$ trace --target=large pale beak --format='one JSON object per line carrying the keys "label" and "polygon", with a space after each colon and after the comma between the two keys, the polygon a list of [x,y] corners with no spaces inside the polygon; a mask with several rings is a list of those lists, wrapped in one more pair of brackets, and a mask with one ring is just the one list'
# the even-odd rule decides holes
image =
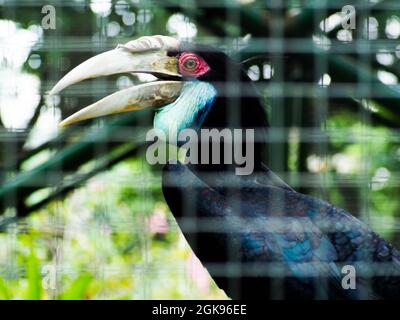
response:
{"label": "large pale beak", "polygon": [[[62,90],[71,85],[87,79],[121,73],[150,73],[161,79],[176,79],[181,77],[178,71],[178,63],[176,57],[167,55],[169,50],[178,50],[179,46],[179,42],[174,38],[162,36],[150,36],[131,41],[124,45],[119,45],[116,49],[105,52],[89,59],[76,67],[63,77],[53,88],[49,94],[52,95],[57,94]],[[160,107],[174,101],[179,95],[182,86],[180,81],[165,80],[146,83],[131,87],[114,93],[83,109],[72,115],[60,123],[60,126],[64,126],[84,120],[116,113],[131,111],[151,107]]]}

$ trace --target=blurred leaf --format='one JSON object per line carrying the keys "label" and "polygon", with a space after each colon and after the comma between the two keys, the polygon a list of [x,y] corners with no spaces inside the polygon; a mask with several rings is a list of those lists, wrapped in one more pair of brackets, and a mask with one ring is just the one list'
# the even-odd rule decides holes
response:
{"label": "blurred leaf", "polygon": [[26,299],[31,300],[40,300],[42,295],[42,289],[41,280],[42,280],[39,261],[36,255],[32,249],[31,253],[28,258],[27,265],[27,284]]}
{"label": "blurred leaf", "polygon": [[6,283],[3,278],[0,277],[0,299],[3,300],[9,300],[11,299],[11,295]]}
{"label": "blurred leaf", "polygon": [[60,299],[65,300],[78,300],[85,299],[89,288],[90,283],[92,282],[93,278],[92,274],[88,273],[82,273],[78,278],[74,280],[70,286],[62,293]]}

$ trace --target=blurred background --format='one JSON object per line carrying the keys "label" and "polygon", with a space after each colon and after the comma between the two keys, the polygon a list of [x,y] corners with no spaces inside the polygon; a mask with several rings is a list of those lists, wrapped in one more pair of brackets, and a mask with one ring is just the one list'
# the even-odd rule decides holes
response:
{"label": "blurred background", "polygon": [[[398,0],[329,1],[325,0],[159,0],[76,0],[66,1],[0,0],[0,299],[201,299],[226,298],[191,251],[164,201],[161,190],[160,167],[147,165],[143,133],[152,126],[152,114],[143,111],[100,119],[62,130],[57,127],[58,122],[79,109],[109,94],[138,82],[154,80],[150,75],[120,75],[83,82],[50,99],[46,93],[66,72],[87,58],[143,35],[163,34],[215,46],[243,63],[264,101],[271,123],[267,162],[270,167],[298,191],[319,197],[347,210],[399,247],[400,185],[400,86],[400,4]],[[342,8],[351,4],[355,10],[349,17],[355,26],[343,25]],[[46,18],[54,8],[55,14],[54,26]]]}

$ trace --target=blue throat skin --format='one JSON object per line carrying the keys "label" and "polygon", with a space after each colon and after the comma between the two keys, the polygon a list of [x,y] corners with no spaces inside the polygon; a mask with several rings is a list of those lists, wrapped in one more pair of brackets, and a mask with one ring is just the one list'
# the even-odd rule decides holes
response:
{"label": "blue throat skin", "polygon": [[[156,111],[154,119],[154,128],[162,130],[164,132],[165,136],[171,138],[170,133],[177,135],[182,129],[191,128],[197,131],[200,129],[206,117],[215,101],[217,96],[217,92],[214,86],[210,83],[196,80],[192,80],[184,83],[179,98],[172,103],[165,106]],[[174,141],[175,139],[167,139],[167,141]]]}

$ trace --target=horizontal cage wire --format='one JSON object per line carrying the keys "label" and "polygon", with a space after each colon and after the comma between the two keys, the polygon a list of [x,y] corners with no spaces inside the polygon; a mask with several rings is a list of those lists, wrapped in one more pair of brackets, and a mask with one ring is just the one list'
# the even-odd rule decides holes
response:
{"label": "horizontal cage wire", "polygon": [[[346,210],[396,247],[400,249],[400,114],[398,110],[400,99],[400,4],[396,1],[375,0],[349,1],[176,0],[90,0],[60,1],[0,0],[0,208],[0,299],[227,299],[243,296],[259,278],[270,280],[264,294],[271,299],[290,299],[290,279],[311,270],[319,277],[313,280],[319,290],[303,291],[311,299],[327,299],[332,272],[328,263],[318,265],[312,260],[289,263],[284,254],[273,260],[274,245],[279,246],[283,234],[288,248],[310,236],[310,246],[323,246],[324,237],[314,238],[316,225],[330,237],[346,228],[329,216]],[[158,34],[173,37],[191,48],[193,44],[207,45],[200,51],[212,59],[218,50],[241,66],[235,69],[230,62],[211,61],[206,67],[223,69],[223,75],[212,83],[220,99],[228,105],[223,123],[230,129],[248,117],[258,118],[250,104],[259,98],[269,126],[266,131],[256,130],[251,142],[262,147],[262,161],[278,178],[279,187],[265,192],[265,172],[253,172],[250,180],[227,172],[206,171],[188,187],[185,175],[168,178],[162,163],[152,163],[148,159],[151,142],[147,136],[156,125],[161,106],[88,120],[60,129],[59,123],[79,110],[121,90],[127,92],[137,85],[141,86],[139,103],[144,103],[146,90],[163,82],[183,80],[172,72],[163,78],[161,72],[148,72],[144,59],[139,72],[130,69],[77,83],[54,95],[48,94],[62,77],[85,60],[138,38]],[[400,277],[391,260],[376,262],[371,252],[360,250],[360,260],[356,262],[357,276],[368,280],[364,284],[368,291],[375,286],[374,277]],[[315,198],[321,206],[321,218],[302,215],[312,201],[295,206],[287,188]],[[160,145],[157,157],[173,164],[185,159],[181,148],[165,143]],[[207,150],[234,153],[239,145],[247,143],[244,130],[240,137],[226,147],[211,143]],[[256,204],[244,203],[247,196],[243,190],[251,190],[255,200],[264,191],[267,197]],[[186,191],[176,195],[172,206],[164,191],[180,188]],[[272,252],[260,252],[253,248],[266,241]],[[260,216],[257,210],[276,211],[274,216]],[[201,141],[190,154],[205,152]],[[174,113],[169,123],[180,122],[181,114]],[[355,10],[348,17],[342,12],[348,5]],[[204,189],[205,182],[215,181],[212,191]],[[184,101],[189,113],[194,96]],[[348,265],[345,261],[337,261],[337,271]],[[207,87],[198,100],[208,100]],[[154,65],[160,65],[165,57],[160,55]],[[224,141],[237,137],[227,132]],[[242,159],[250,149],[240,149]],[[208,212],[199,214],[202,207],[210,208]],[[288,207],[294,215],[284,215]],[[248,216],[241,213],[248,208]]]}

